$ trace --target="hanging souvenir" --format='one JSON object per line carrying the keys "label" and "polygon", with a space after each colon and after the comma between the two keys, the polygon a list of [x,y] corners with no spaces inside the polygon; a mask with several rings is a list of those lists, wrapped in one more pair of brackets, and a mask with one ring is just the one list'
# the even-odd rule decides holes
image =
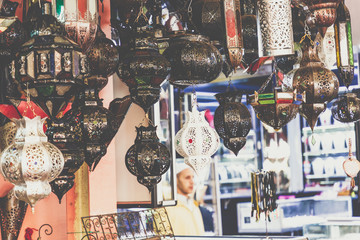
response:
{"label": "hanging souvenir", "polygon": [[137,181],[141,184],[147,187],[149,191],[152,191],[155,185],[161,181],[161,175],[165,173],[169,169],[171,161],[170,153],[166,146],[160,143],[158,138],[156,134],[156,127],[150,124],[148,127],[143,126],[137,127],[136,126],[137,134],[135,141],[135,144],[130,147],[127,152],[125,158],[125,163],[127,168],[131,173],[137,177]]}
{"label": "hanging souvenir", "polygon": [[351,177],[351,188],[353,189],[355,186],[355,181],[354,179],[358,174],[360,170],[360,163],[352,154],[352,143],[350,138],[349,140],[349,155],[347,159],[343,162],[343,168],[347,176]]}
{"label": "hanging souvenir", "polygon": [[34,206],[38,200],[40,200],[48,196],[51,192],[51,188],[49,184],[52,181],[59,175],[63,168],[64,164],[64,159],[62,154],[59,149],[47,141],[47,137],[44,133],[43,126],[45,120],[38,116],[32,119],[25,117],[19,120],[14,120],[17,126],[17,132],[13,144],[9,145],[3,152],[1,156],[1,170],[4,177],[9,181],[15,185],[14,189],[15,195],[18,199],[29,203],[34,212]]}
{"label": "hanging souvenir", "polygon": [[201,170],[211,162],[211,157],[217,150],[220,144],[218,135],[214,129],[210,127],[209,123],[206,120],[204,115],[206,111],[199,112],[194,104],[191,111],[186,112],[186,121],[182,128],[178,131],[175,137],[175,149],[181,156],[185,158],[185,163],[192,167],[195,172],[199,174]]}
{"label": "hanging souvenir", "polygon": [[353,80],[354,76],[354,62],[352,37],[352,33],[350,13],[343,1],[339,6],[337,12],[337,19],[334,26],[335,28],[336,52],[337,67],[339,71],[339,75],[347,89]]}
{"label": "hanging souvenir", "polygon": [[258,48],[257,22],[255,2],[252,0],[241,0],[241,5],[242,33],[243,41],[244,53],[242,61],[245,68],[246,68],[259,57]]}
{"label": "hanging souvenir", "polygon": [[358,98],[357,97],[355,93],[346,93],[345,95],[341,96],[337,99],[336,99],[332,105],[331,110],[332,116],[338,121],[346,123],[349,122],[354,122],[359,120],[360,118],[360,99]]}
{"label": "hanging souvenir", "polygon": [[318,53],[320,60],[324,63],[325,67],[331,70],[333,66],[336,62],[336,55],[335,38],[334,25],[331,25],[327,30],[322,40],[321,38],[318,46],[319,48],[319,53]]}
{"label": "hanging souvenir", "polygon": [[291,0],[258,0],[257,2],[259,19],[258,19],[260,28],[258,31],[262,34],[259,34],[259,56],[278,56],[289,55],[294,54],[294,47],[293,34],[292,23]]}
{"label": "hanging souvenir", "polygon": [[237,91],[233,92],[228,92],[216,94],[215,96],[219,103],[219,107],[215,110],[214,119],[214,125],[217,132],[224,142],[225,147],[226,147],[232,151],[237,155],[240,150],[246,143],[246,138],[252,126],[251,121],[251,116],[249,111],[245,105],[241,103],[242,96],[242,92]]}
{"label": "hanging souvenir", "polygon": [[[330,70],[324,67],[324,64],[320,60],[318,56],[318,50],[317,46],[313,46],[307,42],[303,46],[303,56],[299,68],[294,75],[293,80],[293,88],[300,92],[306,91],[306,99],[305,103],[301,104],[299,112],[304,117],[311,128],[313,130],[319,115],[326,107],[326,103],[329,102],[337,96],[339,89],[339,82],[335,74]],[[317,38],[321,36],[318,34]]]}
{"label": "hanging souvenir", "polygon": [[135,35],[132,41],[133,42],[133,46],[129,53],[120,60],[118,70],[118,74],[121,80],[125,82],[129,88],[131,99],[147,112],[151,106],[159,100],[160,96],[160,84],[166,79],[169,74],[171,69],[170,64],[166,58],[159,53],[157,42],[154,37],[152,37],[150,33],[142,32]]}

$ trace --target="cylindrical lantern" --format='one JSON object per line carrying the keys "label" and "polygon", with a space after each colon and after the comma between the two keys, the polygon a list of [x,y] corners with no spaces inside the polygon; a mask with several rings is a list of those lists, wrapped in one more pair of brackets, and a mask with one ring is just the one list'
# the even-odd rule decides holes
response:
{"label": "cylindrical lantern", "polygon": [[241,103],[242,96],[242,92],[228,92],[216,94],[216,98],[221,105],[216,109],[214,117],[214,122],[215,128],[220,137],[223,139],[225,147],[226,147],[232,151],[237,155],[241,148],[245,145],[246,141],[246,137],[250,131],[251,125],[251,116],[249,111],[245,105]]}
{"label": "cylindrical lantern", "polygon": [[353,52],[352,33],[350,13],[348,9],[343,2],[338,6],[337,15],[337,19],[334,26],[335,28],[336,55],[337,67],[338,67],[340,79],[341,79],[346,87],[350,87],[349,86],[353,80],[354,76],[354,61]]}
{"label": "cylindrical lantern", "polygon": [[51,192],[51,188],[49,182],[54,180],[59,175],[63,168],[64,164],[64,159],[62,154],[59,149],[52,144],[48,142],[43,130],[43,124],[45,120],[38,116],[32,119],[25,117],[19,120],[15,120],[18,128],[14,142],[4,150],[1,156],[1,171],[6,179],[15,185],[14,190],[17,198],[30,204],[33,210],[36,202],[48,196]]}
{"label": "cylindrical lantern", "polygon": [[336,57],[335,38],[334,27],[332,24],[327,30],[324,36],[320,41],[318,47],[319,47],[319,51],[318,55],[321,61],[324,63],[326,68],[331,69],[336,62]]}
{"label": "cylindrical lantern", "polygon": [[261,34],[259,34],[259,56],[278,56],[289,55],[294,54],[294,47],[293,34],[292,23],[291,0],[258,0],[258,23]]}
{"label": "cylindrical lantern", "polygon": [[126,154],[125,161],[127,169],[134,175],[136,176],[139,183],[145,185],[151,192],[155,184],[159,183],[161,179],[161,175],[165,173],[169,169],[171,161],[170,157],[170,153],[166,146],[160,143],[158,138],[156,134],[156,127],[151,125],[147,127],[142,126],[136,127],[137,133],[134,145],[129,148]]}
{"label": "cylindrical lantern", "polygon": [[217,78],[221,72],[222,68],[222,58],[220,53],[216,47],[210,44],[209,40],[206,36],[191,34],[180,34],[170,39],[170,46],[165,50],[163,54],[169,61],[171,65],[170,79],[170,83],[175,85],[186,86],[198,84],[207,83]]}
{"label": "cylindrical lantern", "polygon": [[206,120],[204,115],[206,111],[199,112],[195,106],[192,108],[192,112],[188,111],[186,114],[186,121],[183,127],[177,133],[175,137],[175,148],[178,153],[185,158],[185,163],[192,167],[196,173],[199,173],[205,166],[211,162],[211,157],[217,150],[219,146],[219,137],[215,130],[211,128],[209,124]]}
{"label": "cylindrical lantern", "polygon": [[344,95],[339,97],[333,104],[331,108],[332,114],[332,115],[337,121],[344,122],[344,123],[358,121],[360,118],[360,99],[358,98],[357,97],[355,93],[348,93]]}

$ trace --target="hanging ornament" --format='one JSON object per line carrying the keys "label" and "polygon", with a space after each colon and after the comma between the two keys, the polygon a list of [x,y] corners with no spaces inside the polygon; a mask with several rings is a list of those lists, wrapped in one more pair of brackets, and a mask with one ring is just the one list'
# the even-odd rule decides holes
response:
{"label": "hanging ornament", "polygon": [[312,12],[316,19],[316,25],[319,29],[319,33],[320,32],[322,36],[324,36],[327,30],[327,28],[334,24],[336,19],[336,10],[339,4],[342,0],[302,0],[308,7],[311,12]]}
{"label": "hanging ornament", "polygon": [[336,62],[336,57],[335,38],[334,27],[332,24],[327,30],[324,36],[320,41],[318,47],[319,47],[319,51],[318,55],[320,59],[324,64],[326,68],[331,69]]}
{"label": "hanging ornament", "polygon": [[63,168],[64,164],[64,159],[59,149],[52,144],[48,142],[43,129],[43,124],[45,120],[38,116],[32,119],[25,117],[19,120],[14,120],[18,129],[13,143],[4,150],[1,156],[1,170],[5,178],[16,186],[14,188],[15,195],[18,199],[30,204],[34,212],[34,206],[38,200],[40,200],[48,196],[51,192],[51,188],[49,184],[52,181],[59,175]]}
{"label": "hanging ornament", "polygon": [[17,130],[16,125],[13,121],[11,121],[0,127],[0,151],[2,151],[9,145],[13,142],[15,135]]}
{"label": "hanging ornament", "polygon": [[354,76],[354,62],[352,37],[352,33],[350,13],[343,1],[339,6],[337,12],[337,19],[334,26],[335,28],[336,52],[337,67],[339,71],[339,75],[347,89],[353,80]]}
{"label": "hanging ornament", "polygon": [[162,173],[163,174],[169,169],[171,161],[170,157],[170,153],[166,146],[160,143],[158,138],[156,134],[156,127],[151,125],[147,127],[142,126],[136,127],[137,133],[134,145],[131,146],[128,150],[125,157],[125,161],[127,169],[134,175],[136,176],[139,183],[147,187],[149,191],[152,191],[155,185],[160,182]]}
{"label": "hanging ornament", "polygon": [[346,159],[343,163],[343,168],[347,176],[351,177],[351,188],[353,189],[355,186],[355,181],[354,179],[358,174],[360,170],[360,163],[352,154],[352,145],[351,138],[349,138],[349,154],[348,159]]}
{"label": "hanging ornament", "polygon": [[175,34],[175,36],[170,39],[169,47],[164,51],[163,55],[167,58],[171,65],[170,79],[170,83],[174,85],[187,86],[211,82],[218,77],[222,69],[222,58],[220,53],[217,48],[210,44],[209,40],[207,37],[200,35],[185,33],[187,34]]}
{"label": "hanging ornament", "polygon": [[260,56],[278,56],[289,55],[294,54],[294,47],[293,34],[292,23],[291,0],[257,0],[258,12],[259,18],[258,18],[260,29],[261,34],[259,34],[259,52]]}
{"label": "hanging ornament", "polygon": [[219,146],[219,137],[215,130],[211,128],[209,124],[206,120],[204,115],[206,111],[199,112],[194,104],[192,108],[192,112],[186,112],[186,121],[182,128],[178,131],[175,137],[175,149],[181,156],[185,158],[185,163],[192,167],[198,175],[202,169],[211,162],[211,157],[217,150]]}
{"label": "hanging ornament", "polygon": [[358,98],[357,97],[355,93],[346,93],[345,95],[341,96],[336,100],[334,102],[331,107],[332,115],[335,119],[341,122],[347,123],[348,122],[354,122],[359,120],[360,118],[360,99]]}
{"label": "hanging ornament", "polygon": [[306,42],[303,46],[303,56],[299,68],[294,75],[293,80],[293,88],[300,92],[306,91],[306,99],[305,103],[301,104],[299,112],[306,120],[312,130],[316,124],[319,115],[326,107],[326,103],[329,102],[337,96],[339,88],[339,82],[335,74],[330,70],[324,67],[318,56],[318,50],[317,46],[313,46]]}
{"label": "hanging ornament", "polygon": [[151,106],[159,100],[160,96],[160,85],[167,77],[171,69],[170,64],[165,57],[160,54],[158,48],[155,38],[150,35],[150,33],[142,32],[135,35],[133,39],[133,47],[129,53],[120,60],[118,71],[119,77],[126,83],[129,88],[131,97],[134,102],[143,108],[146,113]]}
{"label": "hanging ornament", "polygon": [[65,164],[63,169],[59,176],[50,183],[52,191],[58,198],[60,204],[62,198],[73,186],[75,177],[74,173],[80,168],[83,163],[85,159],[85,150],[83,146],[82,129],[81,122],[76,120],[76,116],[70,115],[68,114],[62,118],[48,123],[48,127],[46,131],[46,135],[48,136],[48,141],[56,146],[62,153],[64,157]]}
{"label": "hanging ornament", "polygon": [[[33,101],[41,107],[46,113],[52,119],[63,109],[78,90],[82,83],[83,76],[87,73],[86,60],[86,56],[81,53],[80,47],[64,35],[65,31],[62,25],[54,17],[50,15],[50,3],[43,3],[44,9],[44,15],[38,15],[33,22],[29,22],[31,29],[31,39],[22,45],[18,50],[15,57],[15,79],[24,91],[27,87]],[[34,7],[39,4],[35,4]]]}
{"label": "hanging ornament", "polygon": [[240,150],[246,143],[246,138],[251,128],[251,116],[249,111],[245,105],[241,103],[242,96],[242,92],[238,91],[233,92],[228,92],[216,94],[215,96],[218,101],[220,105],[215,111],[214,120],[215,129],[224,142],[225,147],[226,147],[232,151],[237,155]]}

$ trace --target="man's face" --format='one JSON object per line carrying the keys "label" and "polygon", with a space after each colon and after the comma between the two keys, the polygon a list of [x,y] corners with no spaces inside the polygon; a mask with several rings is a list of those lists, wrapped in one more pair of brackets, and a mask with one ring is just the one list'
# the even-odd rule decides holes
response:
{"label": "man's face", "polygon": [[194,188],[194,173],[192,169],[188,168],[179,173],[177,176],[177,191],[178,193],[183,195],[187,195],[192,193]]}

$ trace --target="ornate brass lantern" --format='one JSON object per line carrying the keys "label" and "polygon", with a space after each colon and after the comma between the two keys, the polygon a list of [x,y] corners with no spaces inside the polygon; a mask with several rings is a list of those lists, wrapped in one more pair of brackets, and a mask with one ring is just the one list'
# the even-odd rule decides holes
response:
{"label": "ornate brass lantern", "polygon": [[339,97],[333,104],[331,108],[333,118],[341,122],[351,122],[358,121],[360,118],[360,99],[358,98],[357,97],[355,93],[348,93],[344,95]]}
{"label": "ornate brass lantern", "polygon": [[129,86],[130,94],[133,101],[140,106],[147,112],[152,105],[157,102],[160,96],[160,84],[166,79],[170,72],[171,67],[167,59],[159,53],[157,43],[154,37],[147,33],[143,32],[134,36],[133,40],[133,49],[125,56],[121,60],[119,64],[118,73],[119,77]]}
{"label": "ornate brass lantern", "polygon": [[301,66],[295,73],[293,79],[293,88],[300,92],[306,91],[306,101],[300,106],[300,113],[307,121],[312,130],[313,129],[320,113],[326,108],[326,104],[337,96],[339,88],[339,82],[335,74],[330,70],[324,67],[324,65],[319,59],[316,46],[312,46],[309,44],[305,44],[303,50],[303,57],[300,66]]}
{"label": "ornate brass lantern", "polygon": [[160,143],[158,138],[156,134],[156,127],[151,125],[147,127],[141,126],[136,128],[137,132],[137,136],[135,140],[135,144],[131,146],[128,150],[126,154],[125,161],[127,169],[134,175],[136,176],[139,183],[147,187],[151,192],[155,184],[159,183],[161,179],[161,175],[165,173],[169,169],[171,161],[170,158],[170,153],[166,146]]}
{"label": "ornate brass lantern", "polygon": [[215,130],[211,128],[209,124],[205,119],[204,115],[206,111],[199,112],[194,105],[191,111],[186,112],[186,121],[183,127],[177,133],[175,137],[175,148],[178,153],[185,158],[185,163],[192,167],[197,174],[207,165],[211,162],[211,157],[217,150],[219,146],[219,137]]}
{"label": "ornate brass lantern", "polygon": [[171,65],[170,79],[170,83],[175,85],[186,86],[198,84],[207,83],[217,78],[222,70],[222,58],[220,53],[217,48],[211,45],[207,37],[201,35],[189,34],[178,34],[171,39],[169,47],[164,51],[163,55],[167,58]]}
{"label": "ornate brass lantern", "polygon": [[251,125],[251,116],[249,111],[245,105],[241,103],[242,96],[242,92],[235,91],[237,92],[230,92],[220,93],[215,95],[220,105],[215,111],[214,120],[215,129],[224,142],[225,147],[226,147],[232,151],[237,155],[241,148],[245,145],[246,141],[246,137],[250,131]]}
{"label": "ornate brass lantern", "polygon": [[14,190],[17,198],[28,203],[34,212],[34,206],[38,200],[40,200],[48,196],[51,192],[51,188],[49,184],[52,181],[59,175],[63,168],[64,164],[64,159],[62,154],[59,149],[52,144],[48,142],[43,130],[43,124],[45,120],[38,116],[32,119],[29,119],[25,117],[19,120],[14,120],[17,125],[17,132],[13,144],[9,145],[3,152],[1,156],[1,170],[4,177],[9,181],[15,185]]}
{"label": "ornate brass lantern", "polygon": [[334,26],[335,30],[336,55],[337,67],[338,67],[340,79],[341,79],[346,87],[350,87],[349,86],[353,80],[354,76],[354,63],[353,50],[351,22],[350,13],[348,9],[343,2],[339,6],[337,12],[337,19]]}
{"label": "ornate brass lantern", "polygon": [[336,19],[336,10],[341,0],[302,0],[309,8],[311,12],[315,15],[316,21],[316,25],[319,29],[319,32],[324,36],[326,32],[327,28],[334,24]]}
{"label": "ornate brass lantern", "polygon": [[257,0],[258,5],[259,23],[261,35],[259,35],[259,52],[260,56],[278,56],[289,55],[294,54],[294,43],[293,38],[292,19],[291,4],[291,0]]}
{"label": "ornate brass lantern", "polygon": [[246,68],[259,57],[258,46],[257,22],[255,2],[251,0],[241,0],[242,14],[242,32],[244,48],[243,62]]}
{"label": "ornate brass lantern", "polygon": [[[19,82],[22,89],[29,92],[33,101],[37,103],[47,114],[50,118],[54,118],[65,106],[82,84],[84,75],[87,74],[86,60],[86,56],[81,53],[81,48],[75,43],[64,35],[65,31],[62,25],[52,16],[48,12],[43,15],[37,16],[36,19],[29,23],[32,27],[31,32],[32,38],[23,44],[18,50],[15,57],[15,80]],[[44,8],[49,10],[49,7]]]}

